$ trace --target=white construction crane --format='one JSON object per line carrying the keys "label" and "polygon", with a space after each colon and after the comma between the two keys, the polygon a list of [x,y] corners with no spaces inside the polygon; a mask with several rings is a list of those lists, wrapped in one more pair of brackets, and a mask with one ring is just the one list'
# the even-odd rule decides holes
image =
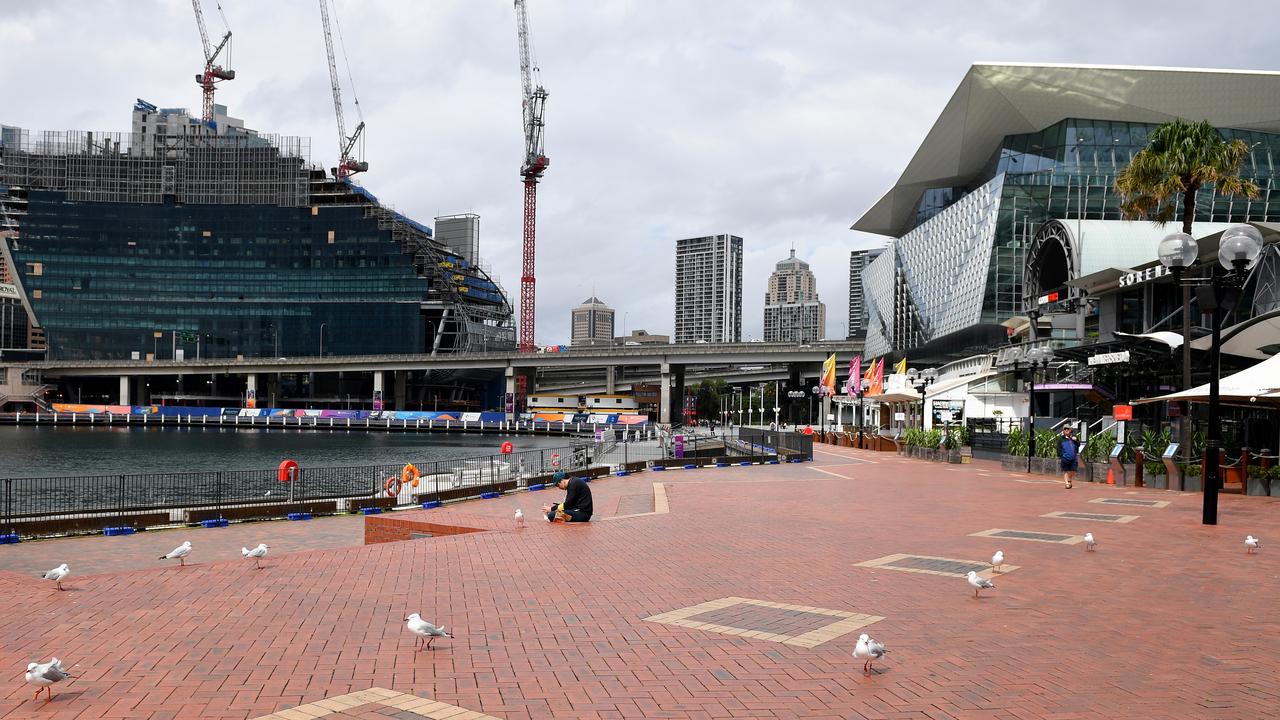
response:
{"label": "white construction crane", "polygon": [[[235,79],[236,74],[234,70],[223,68],[215,62],[224,49],[228,49],[232,34],[229,28],[216,47],[211,46],[204,19],[200,0],[192,0],[193,7],[202,43],[205,61],[204,71],[195,76],[196,82],[202,87],[203,101],[202,119],[207,123],[212,121],[214,116],[214,104],[215,84],[220,81]],[[227,26],[226,19],[220,4],[216,4],[225,28]]]}
{"label": "white construction crane", "polygon": [[[340,152],[338,165],[333,170],[336,179],[342,180],[354,174],[367,171],[369,164],[352,156],[352,151],[356,144],[362,137],[365,126],[362,117],[350,137],[346,136],[340,86],[330,28],[328,0],[319,0],[336,118]],[[358,98],[354,104],[359,115]]]}

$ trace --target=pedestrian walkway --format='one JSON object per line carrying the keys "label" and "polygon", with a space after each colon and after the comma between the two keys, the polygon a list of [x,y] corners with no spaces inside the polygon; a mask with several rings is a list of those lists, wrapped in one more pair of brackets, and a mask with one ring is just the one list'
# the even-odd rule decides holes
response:
{"label": "pedestrian walkway", "polygon": [[[1280,630],[1271,601],[1280,591],[1280,558],[1267,542],[1280,536],[1280,505],[1262,497],[1222,496],[1219,526],[1201,526],[1199,495],[1078,483],[1070,492],[985,463],[952,466],[821,445],[813,463],[642,473],[592,483],[602,522],[551,526],[536,517],[536,507],[563,494],[552,489],[411,514],[474,518],[482,532],[363,545],[358,517],[190,531],[196,549],[209,548],[192,568],[151,560],[183,539],[175,531],[128,538],[87,538],[0,547],[0,668],[13,670],[0,686],[0,718],[78,718],[435,717],[466,718],[1280,718]],[[78,677],[54,688],[52,703],[37,706],[18,675],[27,663],[57,654]],[[448,628],[456,637],[417,654],[403,619],[412,611]],[[850,655],[859,632],[872,635],[890,649],[870,677]],[[31,574],[62,561],[103,571],[75,573],[63,593]],[[263,571],[238,558],[238,544],[271,544]],[[963,575],[978,568],[996,584],[977,598]],[[309,533],[334,533],[330,546],[306,546]],[[530,518],[522,531],[509,518],[517,502]],[[1264,550],[1246,555],[1244,535],[1261,536]],[[1096,553],[1074,540],[1088,531],[1098,540]],[[221,545],[235,537],[236,554],[224,561]],[[988,561],[999,548],[1008,564],[993,570]],[[118,557],[145,552],[144,565],[131,565]],[[668,512],[646,511],[656,505],[655,482]]]}

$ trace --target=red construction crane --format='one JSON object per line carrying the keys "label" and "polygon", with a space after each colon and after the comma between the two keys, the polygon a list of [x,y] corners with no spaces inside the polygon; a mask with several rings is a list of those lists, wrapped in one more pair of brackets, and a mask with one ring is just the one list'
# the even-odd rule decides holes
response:
{"label": "red construction crane", "polygon": [[[369,167],[367,162],[359,160],[352,156],[352,149],[361,138],[366,124],[361,119],[351,136],[346,136],[340,86],[330,28],[328,4],[330,0],[319,0],[335,112],[337,125],[339,144],[339,161],[333,172],[336,179],[342,180],[356,173],[367,171]],[[355,98],[355,106],[358,116],[360,113],[358,98]],[[356,93],[352,82],[352,94],[354,99]],[[344,48],[344,60],[347,53]],[[339,25],[340,39],[341,30]]]}
{"label": "red construction crane", "polygon": [[[543,113],[548,93],[540,82],[540,70],[531,60],[527,13],[524,0],[513,0],[517,16],[522,90],[522,104],[525,141],[525,152],[520,171],[524,188],[523,249],[520,295],[520,318],[518,332],[518,344],[520,352],[533,352],[535,348],[535,319],[536,191],[538,183],[550,162],[543,151]],[[519,379],[524,385],[524,375]],[[524,387],[519,394],[524,397]]]}
{"label": "red construction crane", "polygon": [[[216,47],[211,46],[204,19],[200,0],[192,0],[194,10],[202,43],[205,60],[204,71],[195,76],[196,83],[202,87],[203,101],[202,119],[207,123],[212,121],[214,116],[214,104],[215,84],[222,81],[235,79],[236,75],[234,70],[224,68],[217,64],[217,59],[224,49],[228,49],[232,35],[229,28]],[[227,26],[226,19],[220,4],[215,3],[225,28]]]}

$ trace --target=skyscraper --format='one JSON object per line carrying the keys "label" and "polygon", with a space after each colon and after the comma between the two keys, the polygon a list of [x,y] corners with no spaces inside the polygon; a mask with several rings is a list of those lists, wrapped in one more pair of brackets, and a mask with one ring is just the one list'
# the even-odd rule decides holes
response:
{"label": "skyscraper", "polygon": [[571,346],[609,345],[613,343],[615,311],[607,306],[594,295],[572,310]]}
{"label": "skyscraper", "polygon": [[443,244],[471,264],[479,260],[479,227],[480,215],[471,213],[435,217],[435,231],[434,235],[435,239]]}
{"label": "skyscraper", "polygon": [[675,343],[706,342],[710,343],[737,342],[741,341],[742,237],[725,234],[677,240],[676,252],[675,305]]}
{"label": "skyscraper", "polygon": [[793,248],[789,257],[777,263],[775,271],[769,278],[764,307],[764,341],[806,344],[825,338],[825,305],[818,300],[815,277],[808,264],[796,257]]}
{"label": "skyscraper", "polygon": [[865,338],[866,333],[867,317],[862,276],[865,268],[883,252],[884,248],[855,250],[850,253],[849,271],[848,310],[848,326],[847,339]]}

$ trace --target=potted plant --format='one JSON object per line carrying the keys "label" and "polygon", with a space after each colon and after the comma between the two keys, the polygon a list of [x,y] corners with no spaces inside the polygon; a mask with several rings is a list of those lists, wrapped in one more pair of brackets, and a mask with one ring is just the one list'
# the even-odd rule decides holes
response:
{"label": "potted plant", "polygon": [[1268,496],[1270,493],[1270,470],[1259,465],[1249,465],[1247,475],[1247,481],[1245,490],[1247,495],[1255,495]]}
{"label": "potted plant", "polygon": [[1183,473],[1183,490],[1190,492],[1198,492],[1202,490],[1202,473],[1203,469],[1201,463],[1188,463],[1182,467]]}
{"label": "potted plant", "polygon": [[1271,497],[1280,497],[1280,465],[1276,465],[1271,467],[1268,471],[1269,489]]}

